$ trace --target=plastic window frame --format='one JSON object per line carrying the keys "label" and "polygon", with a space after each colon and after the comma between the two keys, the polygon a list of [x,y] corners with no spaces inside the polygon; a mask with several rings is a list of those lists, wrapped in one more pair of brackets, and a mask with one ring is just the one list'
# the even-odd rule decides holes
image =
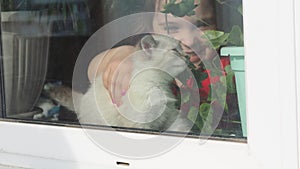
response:
{"label": "plastic window frame", "polygon": [[[67,127],[51,126],[2,121],[0,123],[0,164],[5,164],[33,168],[118,168],[116,161],[127,162],[131,164],[126,168],[191,168],[204,167],[212,169],[218,168],[229,169],[241,168],[252,169],[299,169],[298,157],[299,153],[298,142],[299,127],[297,122],[298,116],[297,105],[300,106],[297,96],[299,96],[299,80],[300,66],[299,59],[295,59],[297,54],[299,58],[299,41],[299,22],[295,18],[299,19],[300,4],[295,0],[267,0],[263,1],[243,0],[244,12],[244,21],[246,68],[247,121],[248,137],[247,143],[238,143],[209,140],[205,144],[200,146],[197,139],[185,139],[180,145],[164,155],[154,158],[142,160],[124,159],[107,154],[93,144],[80,129]],[[99,133],[107,131],[98,130]]]}

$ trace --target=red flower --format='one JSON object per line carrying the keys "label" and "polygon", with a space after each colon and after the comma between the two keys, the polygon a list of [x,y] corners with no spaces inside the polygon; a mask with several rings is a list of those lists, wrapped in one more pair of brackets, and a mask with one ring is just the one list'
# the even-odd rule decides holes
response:
{"label": "red flower", "polygon": [[211,79],[207,78],[201,82],[202,86],[199,90],[201,99],[207,99],[210,92],[210,80]]}
{"label": "red flower", "polygon": [[230,58],[228,57],[222,57],[220,58],[221,62],[221,68],[223,69],[228,65],[230,65]]}
{"label": "red flower", "polygon": [[[226,76],[226,74],[225,70],[224,70],[227,65],[230,65],[230,61],[229,57],[221,57],[220,60],[220,68],[222,72],[222,75],[220,76],[211,76],[211,71],[209,70],[204,70],[202,71],[208,75],[206,79],[205,79],[200,82],[202,87],[200,88],[199,89],[200,96],[201,98],[199,99],[203,100],[207,99],[210,93],[211,87],[210,89],[211,84],[214,84],[220,82],[220,77],[222,76]],[[193,89],[194,84],[194,80],[191,76],[186,82],[186,85],[182,88],[185,89]]]}

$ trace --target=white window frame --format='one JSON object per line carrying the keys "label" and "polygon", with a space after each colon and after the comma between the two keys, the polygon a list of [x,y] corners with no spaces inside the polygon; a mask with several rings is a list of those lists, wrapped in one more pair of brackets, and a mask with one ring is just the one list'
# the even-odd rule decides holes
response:
{"label": "white window frame", "polygon": [[298,166],[300,169],[300,159],[299,161],[300,153],[300,138],[299,140],[300,132],[300,110],[299,112],[300,104],[300,98],[299,100],[300,94],[300,46],[300,24],[300,1],[295,0],[294,2],[295,18],[294,16],[295,24],[295,30],[299,30],[297,31],[295,31],[295,50],[296,60],[296,64],[297,86],[297,113],[298,119],[297,117],[298,125]]}
{"label": "white window frame", "polygon": [[[248,143],[244,143],[208,140],[205,145],[199,145],[198,139],[186,139],[178,146],[169,152],[161,156],[144,160],[121,159],[103,151],[96,146],[88,139],[83,131],[79,128],[11,122],[5,121],[0,121],[0,164],[5,164],[33,168],[62,168],[67,169],[82,168],[86,169],[99,168],[141,168],[145,169],[162,168],[185,168],[232,169],[297,169],[299,165],[298,160],[299,151],[298,146],[298,135],[300,131],[296,120],[300,121],[300,115],[297,116],[297,105],[300,106],[296,95],[300,96],[300,87],[299,82],[300,66],[299,59],[296,59],[296,52],[299,58],[300,43],[299,32],[300,6],[299,0],[243,0],[244,14],[245,49],[246,63],[246,86]],[[130,167],[118,167],[116,161],[130,162]],[[98,132],[109,132],[99,130]]]}

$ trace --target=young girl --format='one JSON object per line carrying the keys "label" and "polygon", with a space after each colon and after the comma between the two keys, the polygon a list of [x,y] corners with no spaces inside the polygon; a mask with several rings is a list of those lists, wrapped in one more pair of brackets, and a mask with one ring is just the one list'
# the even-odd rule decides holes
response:
{"label": "young girl", "polygon": [[[215,23],[214,0],[195,0],[194,3],[198,5],[194,10],[196,15],[192,16],[184,16],[182,21],[171,14],[167,14],[167,19],[158,15],[154,15],[152,24],[153,32],[170,36],[180,41],[181,41],[181,46],[184,52],[190,55],[190,61],[197,67],[201,61],[201,60],[210,59],[215,55],[215,51],[208,47],[205,37],[202,39],[203,31],[213,29],[215,29]],[[118,105],[122,104],[121,102],[121,98],[125,93],[128,88],[132,69],[132,63],[128,62],[122,63],[122,66],[118,66],[123,60],[135,51],[135,47],[131,46],[119,46],[121,47],[114,48],[97,55],[90,63],[88,70],[88,76],[90,81],[98,75],[103,73],[103,82],[105,86],[110,92],[113,102]],[[165,0],[155,0],[154,8],[155,12],[160,12],[164,10]],[[209,94],[209,82],[207,83],[203,87],[204,91],[201,93]]]}

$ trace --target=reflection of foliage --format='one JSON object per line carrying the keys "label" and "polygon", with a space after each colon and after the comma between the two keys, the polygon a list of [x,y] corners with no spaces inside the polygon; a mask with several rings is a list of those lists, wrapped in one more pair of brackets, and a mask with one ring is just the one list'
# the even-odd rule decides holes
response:
{"label": "reflection of foliage", "polygon": [[38,9],[41,10],[42,14],[47,16],[48,21],[52,21],[53,20],[59,21],[55,25],[58,32],[63,31],[72,31],[75,33],[85,33],[89,31],[88,26],[86,20],[90,19],[90,13],[88,5],[86,0],[50,0],[40,0],[35,2],[33,7]]}
{"label": "reflection of foliage", "polygon": [[111,13],[108,15],[114,19],[131,14],[141,12],[146,8],[145,2],[147,2],[144,0],[105,0],[104,7],[105,11],[109,11]]}
{"label": "reflection of foliage", "polygon": [[1,6],[2,11],[36,11],[40,13],[40,21],[44,21],[46,19],[49,23],[52,21],[59,21],[53,26],[56,26],[57,31],[64,31],[68,30],[72,31],[76,33],[82,33],[87,32],[88,26],[85,20],[90,19],[90,13],[88,5],[86,0],[0,0]]}
{"label": "reflection of foliage", "polygon": [[[186,78],[183,89],[181,89],[190,92],[184,92],[186,96],[182,96],[181,105],[181,109],[186,114],[188,119],[192,120],[195,124],[192,130],[204,133],[210,133],[215,119],[214,119],[213,114],[219,114],[221,111],[228,112],[227,94],[236,93],[236,90],[234,80],[234,74],[228,61],[227,63],[220,63],[220,60],[215,58],[211,61],[210,65],[204,65],[206,66],[205,70],[197,70],[191,63],[189,66],[195,77],[195,83],[192,78]],[[204,31],[204,38],[208,39],[209,45],[215,49],[219,49],[220,47],[228,45],[239,46],[243,46],[243,33],[241,29],[238,25],[233,25],[230,32],[226,32],[218,30],[208,30]],[[163,13],[170,14],[179,17],[190,16],[199,21],[203,22],[201,18],[195,16],[195,8],[202,4],[200,3],[195,5],[193,0],[183,0],[179,1],[171,0],[164,7]],[[208,96],[203,98],[203,94],[201,90],[203,82],[209,80],[210,89],[208,90],[214,89],[214,94],[210,92]],[[235,10],[242,15],[242,6],[241,4],[236,8],[229,5],[227,0],[216,0],[218,4],[229,6],[231,10]],[[202,96],[200,105],[195,105],[195,103],[189,103],[193,98],[193,94],[200,92],[201,98]],[[193,89],[193,85],[197,85],[198,90]],[[201,63],[200,68],[204,69],[203,63]],[[207,23],[204,24],[208,26]],[[167,23],[167,16],[166,21]]]}
{"label": "reflection of foliage", "polygon": [[121,0],[115,0],[113,4],[114,9],[117,11],[131,14],[137,12],[139,12],[142,8],[143,10],[144,6],[145,2],[140,0],[125,0],[127,1]]}
{"label": "reflection of foliage", "polygon": [[237,9],[240,14],[243,15],[243,11],[242,6],[241,4]]}
{"label": "reflection of foliage", "polygon": [[227,45],[241,46],[245,45],[243,43],[243,33],[240,27],[236,25],[235,24],[232,28],[231,33],[230,31],[229,36],[227,41]]}
{"label": "reflection of foliage", "polygon": [[164,5],[164,11],[161,12],[166,13],[170,13],[175,16],[181,17],[186,16],[190,16],[195,15],[195,11],[193,10],[198,6],[194,4],[194,0],[184,0],[180,2],[176,3],[176,0],[170,0],[170,2]]}
{"label": "reflection of foliage", "polygon": [[205,34],[205,38],[207,38],[214,49],[217,49],[221,47],[222,46],[229,45],[238,46],[242,46],[243,44],[243,35],[242,31],[240,27],[236,25],[234,25],[229,33],[226,33],[222,31],[212,30],[208,30],[204,32]]}
{"label": "reflection of foliage", "polygon": [[225,33],[221,31],[212,30],[209,30],[205,31],[205,37],[203,37],[209,39],[210,43],[214,49],[217,49],[218,48],[222,45],[226,44],[226,42],[229,36],[229,33]]}
{"label": "reflection of foliage", "polygon": [[238,4],[240,5],[236,8],[230,5],[229,6],[229,2],[232,0],[222,0],[224,1],[220,0],[217,0],[215,1],[221,5],[225,5],[233,9],[233,10],[237,10],[242,16],[243,14],[242,4]]}
{"label": "reflection of foliage", "polygon": [[[193,72],[194,78],[190,77],[181,78],[183,85],[180,90],[183,91],[180,102],[181,102],[181,109],[182,113],[186,115],[188,119],[192,121],[194,124],[192,131],[197,133],[201,131],[202,134],[209,134],[213,132],[216,134],[224,134],[224,131],[222,132],[223,127],[216,132],[212,131],[216,126],[216,122],[219,122],[221,117],[220,116],[224,112],[225,115],[230,113],[229,110],[229,102],[232,107],[232,104],[226,99],[231,98],[232,94],[236,94],[236,88],[234,80],[234,73],[231,68],[228,57],[223,58],[219,59],[219,57],[214,57],[214,59],[205,62],[205,66],[203,62],[198,65],[197,69],[192,63],[188,64],[189,69]],[[235,120],[227,120],[225,123],[230,124],[234,123],[241,124]],[[195,101],[198,93],[200,94],[200,105]],[[239,134],[238,128],[234,131],[225,131],[228,132],[235,132]],[[221,122],[224,122],[224,119],[221,119]],[[212,93],[212,89],[214,90]]]}
{"label": "reflection of foliage", "polygon": [[[188,66],[194,77],[185,77],[179,76],[178,78],[183,82],[183,86],[180,88],[182,96],[180,102],[180,107],[183,114],[190,120],[194,123],[193,131],[197,132],[201,131],[203,133],[211,133],[212,131],[213,122],[217,120],[212,114],[220,114],[224,111],[228,112],[228,108],[226,100],[227,93],[235,93],[235,86],[233,80],[233,73],[230,67],[228,60],[222,60],[221,63],[217,56],[210,63],[210,61],[205,64],[202,61],[196,68],[189,60],[189,56],[186,56],[188,64]],[[200,106],[197,98],[200,93]],[[213,87],[214,91],[212,96],[211,89]]]}
{"label": "reflection of foliage", "polygon": [[28,8],[29,6],[30,5],[28,0],[0,0],[1,6],[1,11],[5,11],[18,10],[24,10]]}
{"label": "reflection of foliage", "polygon": [[[243,33],[241,29],[238,25],[234,25],[231,30],[230,32],[226,33],[221,31],[215,30],[211,30],[205,31],[205,35],[211,44],[211,46],[215,49],[217,49],[222,46],[229,45],[238,46],[242,46],[243,44]],[[203,22],[202,19],[195,16],[195,12],[194,9],[201,4],[194,4],[194,0],[181,0],[180,2],[176,2],[176,0],[170,0],[170,2],[165,5],[164,4],[164,9],[162,12],[167,14],[168,13],[172,14],[172,15],[180,17],[189,16],[195,17],[198,20]],[[230,6],[231,9],[236,10],[242,15],[242,5],[240,4],[237,8],[233,8],[233,7],[227,4],[229,3],[225,0],[224,1],[220,0],[216,0],[216,2],[222,5],[225,5]]]}

